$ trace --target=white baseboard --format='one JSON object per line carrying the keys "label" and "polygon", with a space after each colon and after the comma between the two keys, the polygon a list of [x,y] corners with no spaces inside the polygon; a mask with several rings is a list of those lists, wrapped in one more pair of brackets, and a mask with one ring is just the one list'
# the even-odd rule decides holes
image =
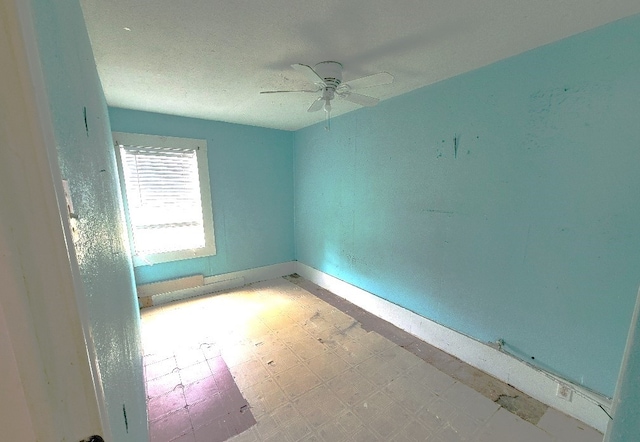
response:
{"label": "white baseboard", "polygon": [[291,274],[295,272],[295,261],[288,262],[218,275],[203,278],[203,285],[165,293],[152,295],[153,306],[179,300],[214,293],[225,290],[241,287],[247,284],[277,278]]}
{"label": "white baseboard", "polygon": [[[529,395],[534,398],[589,425],[604,433],[610,419],[598,405],[602,405],[609,413],[611,406],[611,400],[531,366],[495,348],[439,324],[339,279],[296,261],[294,270],[301,276],[436,347],[489,374]],[[568,385],[573,390],[572,401],[563,400],[556,395],[558,382]]]}
{"label": "white baseboard", "polygon": [[296,269],[296,262],[292,261],[287,262],[240,271],[223,274],[204,278],[204,284],[206,285],[239,278],[244,278],[244,283],[248,284],[281,277],[294,273]]}

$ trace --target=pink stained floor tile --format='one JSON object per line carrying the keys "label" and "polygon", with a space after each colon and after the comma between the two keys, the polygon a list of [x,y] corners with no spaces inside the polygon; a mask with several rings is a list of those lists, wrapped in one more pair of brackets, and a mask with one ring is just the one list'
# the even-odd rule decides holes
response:
{"label": "pink stained floor tile", "polygon": [[153,398],[149,400],[147,405],[148,409],[148,418],[150,422],[154,421],[172,412],[177,411],[186,407],[186,401],[182,388],[177,388],[165,394]]}
{"label": "pink stained floor tile", "polygon": [[248,403],[241,393],[234,381],[228,368],[221,358],[214,358],[207,367],[215,371],[215,375],[192,383],[185,386],[185,398],[187,403],[190,422],[195,431],[196,440],[206,440],[223,441],[246,430],[256,423],[255,419],[252,414]]}
{"label": "pink stained floor tile", "polygon": [[172,373],[165,375],[147,382],[147,395],[150,399],[167,393],[182,385],[179,374],[173,371]]}
{"label": "pink stained floor tile", "polygon": [[196,440],[195,435],[193,431],[189,431],[189,432],[171,441],[172,442],[196,442]]}
{"label": "pink stained floor tile", "polygon": [[182,409],[169,414],[155,421],[150,423],[149,427],[150,435],[150,442],[167,442],[177,438],[193,430],[188,416],[188,412],[186,409]]}
{"label": "pink stained floor tile", "polygon": [[230,430],[227,426],[225,422],[213,421],[204,426],[198,428],[194,431],[195,435],[196,442],[223,442],[230,438],[232,434]]}
{"label": "pink stained floor tile", "polygon": [[206,360],[209,365],[210,369],[214,376],[222,375],[229,371],[228,367],[224,360],[222,356],[219,356]]}
{"label": "pink stained floor tile", "polygon": [[220,391],[213,375],[206,378],[184,386],[184,393],[187,405],[192,405],[196,403],[210,398]]}
{"label": "pink stained floor tile", "polygon": [[215,379],[219,389],[221,391],[227,390],[236,387],[237,389],[235,381],[229,370],[225,365],[225,370],[218,369],[214,372],[212,368],[213,375]]}
{"label": "pink stained floor tile", "polygon": [[248,405],[240,408],[239,413],[235,413],[235,423],[234,434],[239,434],[245,431],[249,428],[256,424],[256,420],[250,410],[250,406]]}
{"label": "pink stained floor tile", "polygon": [[192,383],[206,378],[212,376],[212,373],[206,361],[186,367],[179,370],[181,380],[184,386]]}
{"label": "pink stained floor tile", "polygon": [[220,393],[216,393],[212,397],[189,406],[188,410],[191,423],[194,429],[207,425],[212,422],[222,419],[229,414],[228,404],[226,404]]}
{"label": "pink stained floor tile", "polygon": [[242,395],[239,389],[237,387],[226,390],[223,390],[219,393],[229,413],[234,414],[250,410],[250,406],[247,401]]}
{"label": "pink stained floor tile", "polygon": [[197,441],[220,442],[224,441],[231,437],[235,436],[244,432],[257,423],[247,406],[242,411],[238,410],[229,410],[224,414],[216,418],[212,419],[202,426],[196,426],[200,423],[192,415],[192,423],[194,427]]}

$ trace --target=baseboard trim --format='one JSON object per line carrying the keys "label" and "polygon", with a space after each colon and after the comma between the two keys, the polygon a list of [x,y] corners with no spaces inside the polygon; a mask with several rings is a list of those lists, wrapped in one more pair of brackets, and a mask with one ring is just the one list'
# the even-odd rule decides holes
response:
{"label": "baseboard trim", "polygon": [[248,284],[281,277],[294,273],[296,268],[296,261],[290,261],[282,263],[239,271],[214,276],[204,277],[204,284],[207,285],[225,281],[230,281],[239,278],[244,278],[244,284]]}
{"label": "baseboard trim", "polygon": [[[599,406],[603,407],[609,412],[611,405],[611,400],[534,367],[489,345],[446,327],[381,298],[373,294],[300,262],[295,262],[295,272],[305,278],[432,345],[497,378],[538,400],[583,422],[604,433],[610,419]],[[573,390],[572,401],[567,401],[556,396],[558,382],[568,385]]]}
{"label": "baseboard trim", "polygon": [[252,283],[282,277],[294,273],[296,268],[294,261],[282,263],[218,275],[203,278],[203,285],[163,293],[155,294],[151,297],[153,307],[154,306],[160,305],[179,300],[210,294],[243,286]]}

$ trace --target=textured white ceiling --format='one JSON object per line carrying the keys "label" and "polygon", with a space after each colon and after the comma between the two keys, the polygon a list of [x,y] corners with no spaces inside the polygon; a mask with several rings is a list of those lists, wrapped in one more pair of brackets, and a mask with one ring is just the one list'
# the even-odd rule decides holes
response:
{"label": "textured white ceiling", "polygon": [[[259,95],[262,90],[307,88],[306,77],[290,68],[291,63],[313,64],[326,60],[340,61],[344,66],[344,81],[386,70],[395,76],[394,84],[367,89],[367,94],[383,99],[392,97],[635,13],[640,13],[640,0],[630,0],[291,0],[81,0],[102,84],[110,106],[290,130],[294,130],[322,121],[324,112],[308,113],[307,109],[316,96],[309,94]],[[337,99],[333,103],[334,115],[354,110],[356,105]]]}

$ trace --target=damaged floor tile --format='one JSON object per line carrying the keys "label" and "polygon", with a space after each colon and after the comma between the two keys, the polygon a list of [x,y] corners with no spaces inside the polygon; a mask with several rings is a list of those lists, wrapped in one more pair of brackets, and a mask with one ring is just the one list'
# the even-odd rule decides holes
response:
{"label": "damaged floor tile", "polygon": [[594,442],[603,438],[597,431],[538,402],[515,389],[445,353],[296,275],[253,284],[239,289],[142,310],[142,318],[151,442],[231,441],[238,442],[275,441],[281,442],[430,441],[577,441]]}

